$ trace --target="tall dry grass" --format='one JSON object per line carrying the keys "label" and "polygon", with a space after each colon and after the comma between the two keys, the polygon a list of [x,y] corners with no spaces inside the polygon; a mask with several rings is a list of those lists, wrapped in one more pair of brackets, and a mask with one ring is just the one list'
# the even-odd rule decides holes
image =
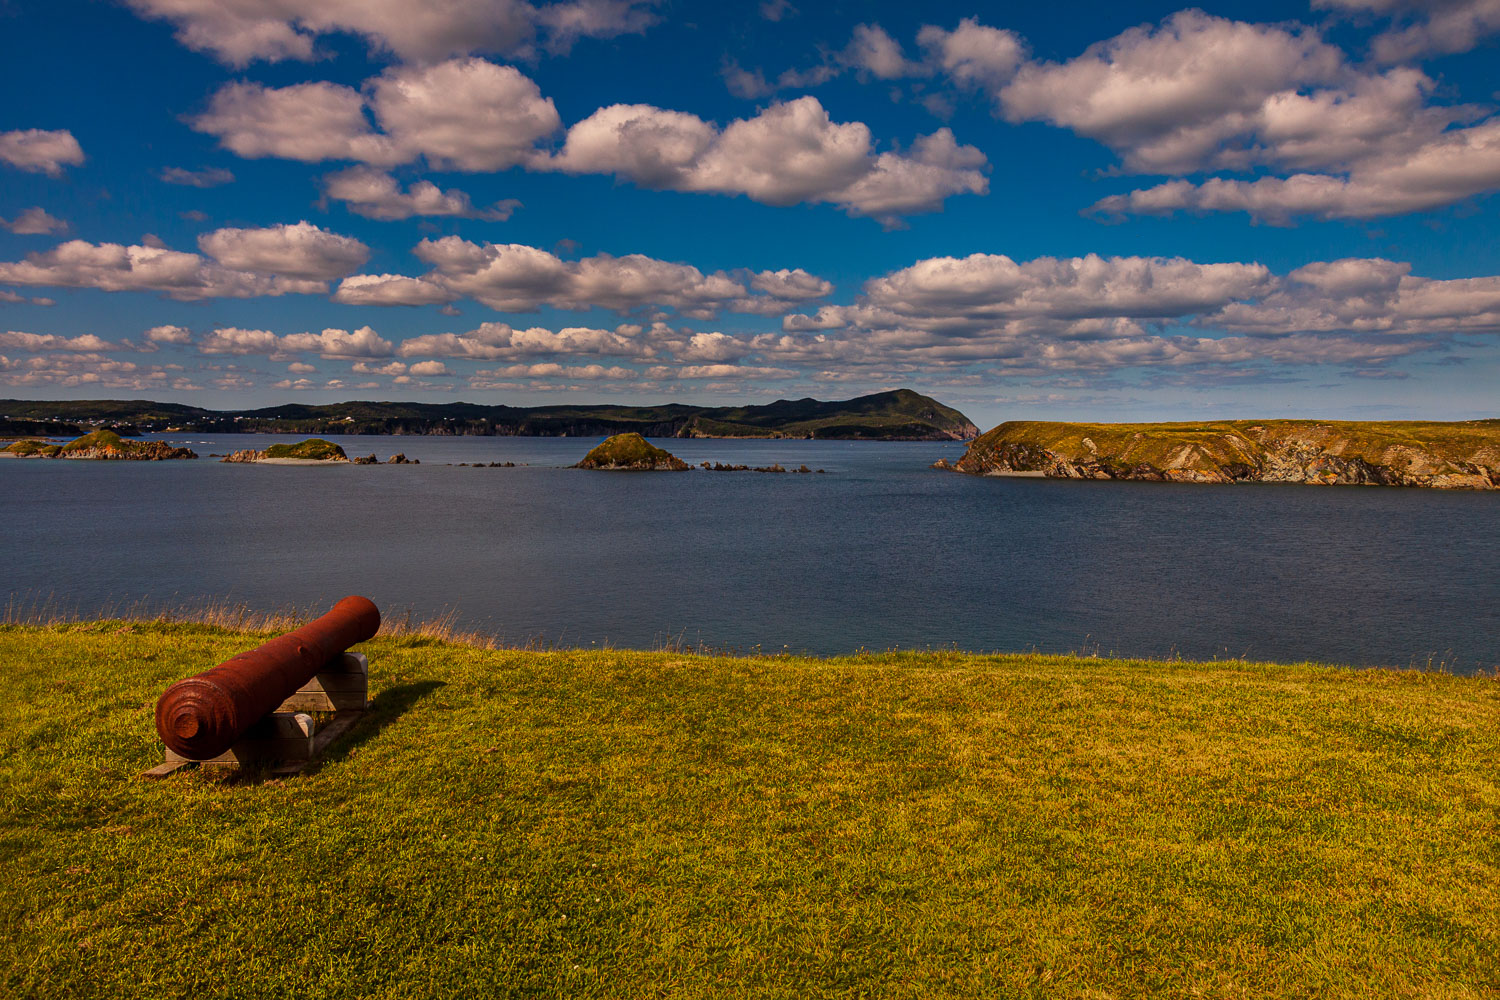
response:
{"label": "tall dry grass", "polygon": [[[202,625],[252,633],[286,633],[310,621],[328,610],[317,605],[304,608],[289,606],[273,610],[258,609],[242,602],[223,600],[171,605],[142,600],[123,604],[112,603],[88,613],[53,596],[25,598],[11,595],[0,618],[1,625],[47,626],[99,621]],[[458,611],[448,610],[436,617],[417,618],[411,608],[402,613],[383,615],[378,636],[396,638],[420,638],[490,649],[501,648],[495,636],[461,627]],[[537,644],[534,640],[520,648],[532,648]]]}

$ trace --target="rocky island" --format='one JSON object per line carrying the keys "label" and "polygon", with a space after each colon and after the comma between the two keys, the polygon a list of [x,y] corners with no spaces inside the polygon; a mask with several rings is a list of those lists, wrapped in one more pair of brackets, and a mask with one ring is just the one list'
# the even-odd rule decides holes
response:
{"label": "rocky island", "polygon": [[636,432],[611,436],[591,450],[574,468],[608,470],[651,471],[687,471],[691,466],[668,452],[652,445]]}
{"label": "rocky island", "polygon": [[312,438],[293,444],[275,444],[263,450],[244,449],[223,457],[222,462],[241,463],[284,464],[325,464],[350,462],[347,455],[339,445],[320,438]]}
{"label": "rocky island", "polygon": [[1288,420],[1242,420],[1205,423],[1101,424],[1018,421],[1003,423],[975,440],[956,463],[939,462],[936,466],[979,475],[1014,475],[1080,479],[1120,479],[1198,483],[1267,482],[1327,485],[1385,485],[1456,489],[1500,489],[1500,420],[1453,422],[1367,422]]}
{"label": "rocky island", "polygon": [[31,439],[17,441],[4,448],[4,454],[24,458],[57,458],[83,460],[132,460],[150,461],[198,458],[196,453],[187,448],[174,447],[165,441],[136,442],[123,440],[115,431],[101,429],[82,436],[62,445]]}

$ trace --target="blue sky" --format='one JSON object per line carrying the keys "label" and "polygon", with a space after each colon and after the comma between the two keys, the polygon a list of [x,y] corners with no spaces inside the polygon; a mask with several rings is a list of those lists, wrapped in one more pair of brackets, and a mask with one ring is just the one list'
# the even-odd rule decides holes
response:
{"label": "blue sky", "polygon": [[27,3],[0,3],[0,328],[0,394],[29,398],[150,397],[228,408],[360,398],[508,402],[760,402],[791,395],[836,398],[907,385],[960,407],[985,426],[1007,418],[1158,419],[1264,415],[1457,418],[1493,416],[1500,377],[1500,252],[1492,235],[1500,170],[1498,0],[1319,0],[1309,3],[927,5],[459,0],[438,7],[409,0],[169,0]]}

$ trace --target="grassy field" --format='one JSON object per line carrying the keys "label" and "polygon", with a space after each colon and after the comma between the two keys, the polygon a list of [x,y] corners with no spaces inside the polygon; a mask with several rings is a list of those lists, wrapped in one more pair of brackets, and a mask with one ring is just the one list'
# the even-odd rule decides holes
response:
{"label": "grassy field", "polygon": [[1237,663],[1195,664],[945,653],[873,655],[839,659],[701,657],[674,653],[486,650],[412,635],[368,642],[375,707],[317,770],[293,779],[223,778],[192,770],[155,783],[136,776],[161,759],[151,720],[154,700],[166,686],[260,639],[215,626],[114,622],[0,629],[0,995],[8,997],[1216,997],[1496,997],[1500,985],[1500,683],[1491,678]]}

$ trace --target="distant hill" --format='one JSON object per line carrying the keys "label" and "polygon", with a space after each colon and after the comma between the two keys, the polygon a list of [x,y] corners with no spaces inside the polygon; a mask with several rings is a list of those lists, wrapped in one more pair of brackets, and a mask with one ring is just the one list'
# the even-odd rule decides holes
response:
{"label": "distant hill", "polygon": [[243,411],[215,411],[197,407],[140,400],[37,401],[0,399],[0,420],[111,427],[123,431],[149,432],[173,429],[210,433],[251,432],[305,434],[600,436],[634,432],[650,437],[795,438],[893,440],[966,440],[976,436],[979,429],[960,412],[911,390],[899,389],[843,401],[785,400],[758,406],[706,407],[676,404],[649,406],[581,405],[518,407],[464,403],[416,403],[357,401],[320,405],[290,404]]}
{"label": "distant hill", "polygon": [[1453,422],[1391,421],[1240,420],[1203,423],[1106,424],[1017,421],[1003,423],[972,442],[966,454],[950,467],[957,471],[985,475],[1034,475],[1052,478],[1125,479],[1207,483],[1276,482],[1330,485],[1395,485],[1466,489],[1500,489],[1500,419]]}

